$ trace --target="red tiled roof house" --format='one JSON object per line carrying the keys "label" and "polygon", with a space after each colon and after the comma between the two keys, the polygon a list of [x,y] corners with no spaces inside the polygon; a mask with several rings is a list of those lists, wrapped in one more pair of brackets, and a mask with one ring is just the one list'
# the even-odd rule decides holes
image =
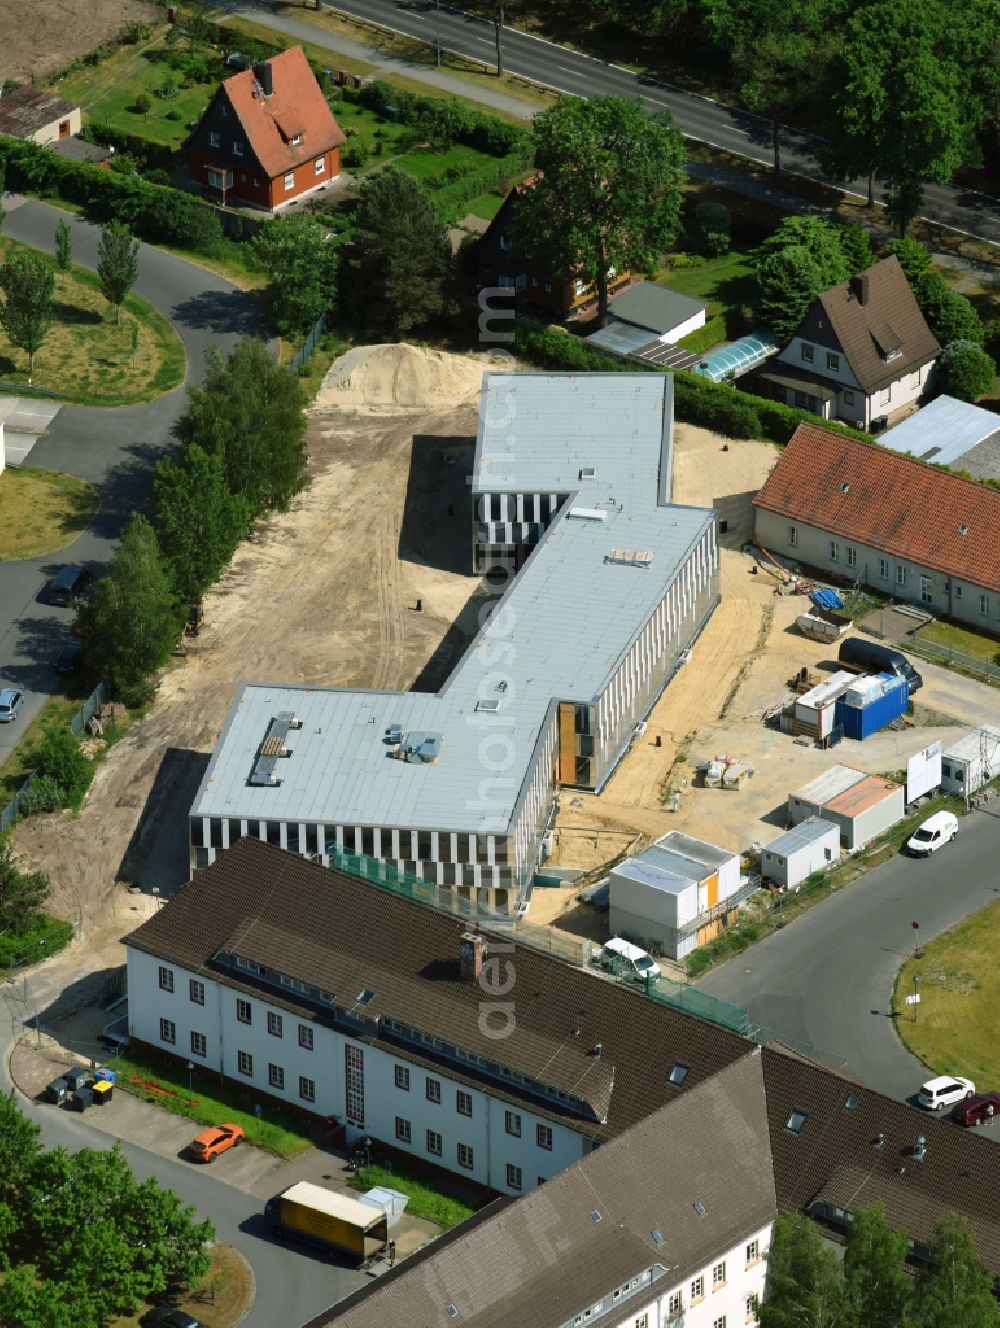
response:
{"label": "red tiled roof house", "polygon": [[1000,491],[927,464],[809,423],[801,423],[753,503],[755,539],[771,552],[852,581],[857,579],[897,601],[916,603],[931,613],[1000,635]]}
{"label": "red tiled roof house", "polygon": [[347,140],[332,114],[301,47],[295,46],[222,82],[186,148],[191,177],[206,193],[222,201],[248,203],[272,211],[328,183],[340,173],[340,146]]}

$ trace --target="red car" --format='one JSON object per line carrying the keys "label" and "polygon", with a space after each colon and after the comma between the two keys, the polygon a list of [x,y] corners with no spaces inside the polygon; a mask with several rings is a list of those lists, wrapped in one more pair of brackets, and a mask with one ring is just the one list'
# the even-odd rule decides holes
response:
{"label": "red car", "polygon": [[223,1124],[203,1131],[185,1148],[192,1161],[212,1162],[218,1155],[232,1147],[238,1146],[244,1138],[244,1131],[239,1125]]}
{"label": "red car", "polygon": [[991,1119],[1000,1112],[1000,1092],[975,1093],[954,1105],[951,1114],[952,1120],[964,1127],[975,1126]]}

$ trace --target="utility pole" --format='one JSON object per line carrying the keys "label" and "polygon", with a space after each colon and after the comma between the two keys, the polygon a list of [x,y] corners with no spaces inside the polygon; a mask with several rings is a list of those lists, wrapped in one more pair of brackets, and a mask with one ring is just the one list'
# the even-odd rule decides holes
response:
{"label": "utility pole", "polygon": [[502,45],[502,35],[504,23],[504,5],[503,0],[497,0],[495,23],[496,31],[497,73],[498,78],[503,77],[504,71]]}

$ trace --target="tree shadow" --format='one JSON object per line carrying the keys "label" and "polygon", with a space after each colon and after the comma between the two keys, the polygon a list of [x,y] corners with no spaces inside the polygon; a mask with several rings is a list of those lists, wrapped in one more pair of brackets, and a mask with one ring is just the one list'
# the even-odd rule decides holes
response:
{"label": "tree shadow", "polygon": [[[116,874],[117,879],[140,885],[144,892],[170,898],[190,879],[188,845],[188,814],[210,759],[209,755],[185,749],[168,748],[163,755],[158,770]],[[137,807],[142,799],[136,794],[133,802]]]}
{"label": "tree shadow", "polygon": [[104,317],[98,310],[88,309],[63,301],[55,300],[52,306],[53,320],[64,325],[88,326],[101,325],[104,321]]}
{"label": "tree shadow", "polygon": [[195,330],[206,330],[218,335],[257,336],[266,340],[272,335],[266,323],[264,312],[259,302],[246,292],[236,290],[228,291],[206,290],[175,305],[170,314],[172,321]]}

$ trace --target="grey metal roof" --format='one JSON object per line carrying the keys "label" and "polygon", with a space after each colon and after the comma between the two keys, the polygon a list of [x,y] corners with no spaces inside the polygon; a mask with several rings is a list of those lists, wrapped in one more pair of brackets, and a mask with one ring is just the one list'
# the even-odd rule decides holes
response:
{"label": "grey metal roof", "polygon": [[[191,815],[251,818],[501,833],[513,812],[549,708],[555,699],[588,702],[599,695],[715,514],[710,510],[658,503],[659,492],[669,490],[672,434],[672,379],[665,374],[486,374],[484,380],[473,489],[572,494],[438,695],[244,683],[234,702],[195,801]],[[275,764],[280,787],[249,788],[247,782],[271,719],[280,711],[293,711],[303,724],[286,738],[292,755]],[[431,765],[391,760],[383,737],[388,726],[442,735],[440,758]],[[615,549],[651,552],[649,567],[608,560]],[[480,783],[489,785],[489,827],[485,827]],[[604,511],[603,521],[573,514],[581,509]],[[484,698],[497,702],[496,714],[477,709]],[[596,478],[580,480],[585,467],[594,467]]]}
{"label": "grey metal roof", "polygon": [[1000,744],[1000,728],[987,724],[983,724],[977,729],[966,734],[942,752],[942,757],[968,761],[974,761],[978,759],[981,747],[981,734],[984,730],[987,735],[987,749],[992,754],[997,744]]}
{"label": "grey metal roof", "polygon": [[[587,344],[625,356],[634,354],[651,343],[650,330],[613,320],[603,328],[591,334],[585,339]],[[652,339],[654,345],[662,344],[657,337]]]}
{"label": "grey metal roof", "polygon": [[804,802],[811,802],[822,806],[868,777],[867,773],[839,764],[833,766],[795,792],[793,796]]}
{"label": "grey metal roof", "polygon": [[800,849],[828,837],[831,833],[839,837],[839,831],[835,823],[813,816],[808,818],[763,847],[766,852],[783,857],[789,857]]}
{"label": "grey metal roof", "polygon": [[626,859],[612,869],[612,875],[627,878],[665,893],[678,896],[691,889],[693,883],[690,877],[673,872],[661,864],[653,851],[648,850],[632,858]]}
{"label": "grey metal roof", "polygon": [[728,863],[737,855],[730,851],[675,830],[669,832],[656,841],[657,845],[667,850],[672,851],[703,865],[715,869]]}
{"label": "grey metal roof", "polygon": [[658,334],[668,333],[707,308],[705,303],[649,281],[641,281],[633,284],[609,302],[609,313],[612,317]]}
{"label": "grey metal roof", "polygon": [[881,446],[898,453],[905,453],[925,461],[962,468],[960,459],[979,444],[1000,431],[1000,416],[978,406],[943,395],[884,433],[877,441]]}

